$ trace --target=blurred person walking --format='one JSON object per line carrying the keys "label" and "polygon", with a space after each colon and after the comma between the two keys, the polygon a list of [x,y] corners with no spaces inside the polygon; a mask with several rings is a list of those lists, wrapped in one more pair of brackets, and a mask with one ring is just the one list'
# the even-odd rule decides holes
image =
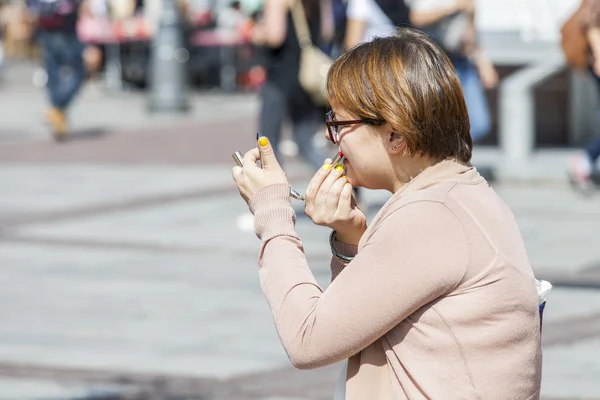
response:
{"label": "blurred person walking", "polygon": [[[260,91],[259,132],[269,139],[279,159],[281,160],[281,139],[284,122],[290,120],[292,127],[292,137],[302,157],[314,168],[320,168],[325,157],[324,150],[315,145],[316,134],[324,128],[324,122],[322,117],[323,107],[314,103],[309,94],[302,88],[299,78],[301,49],[293,14],[293,7],[301,7],[304,11],[312,43],[325,50],[334,38],[335,30],[334,26],[331,0],[265,0],[262,14],[257,20],[252,36],[252,42],[261,48],[261,55],[267,76]],[[249,212],[238,217],[237,226],[242,230],[252,230],[254,225],[254,218]],[[296,8],[296,18],[300,17]]]}
{"label": "blurred person walking", "polygon": [[86,73],[83,54],[85,46],[79,39],[77,33],[77,23],[82,0],[27,0],[28,7],[36,23],[36,36],[42,48],[44,64],[47,75],[47,90],[49,95],[50,105],[45,116],[53,132],[55,140],[64,140],[68,134],[67,111],[72,102],[85,80]]}
{"label": "blurred person walking", "polygon": [[466,102],[471,126],[470,130],[473,141],[477,142],[489,133],[491,126],[491,120],[489,108],[484,89],[491,89],[497,86],[499,78],[496,70],[492,62],[478,45],[475,18],[476,9],[475,0],[406,0],[410,8],[410,19],[414,26],[421,29],[435,38],[448,55],[455,69],[461,84]]}
{"label": "blurred person walking", "polygon": [[259,129],[261,134],[269,138],[278,156],[280,155],[280,142],[284,121],[289,118],[292,126],[292,135],[301,156],[311,165],[318,168],[323,164],[324,154],[314,143],[315,135],[323,124],[321,106],[314,103],[301,85],[299,79],[301,50],[292,13],[293,7],[302,7],[306,16],[312,42],[320,48],[327,48],[334,37],[334,30],[331,0],[266,0],[264,4],[263,15],[256,25],[253,35],[253,42],[264,49],[262,56],[266,71],[266,81],[260,91],[261,106],[259,117]]}
{"label": "blurred person walking", "polygon": [[[575,69],[584,71],[592,76],[600,94],[600,0],[583,0],[578,9],[568,21],[562,27],[562,46],[568,63]],[[568,167],[568,173],[571,180],[583,193],[588,193],[592,187],[590,180],[592,173],[598,170],[597,162],[600,157],[600,109],[596,115],[595,128],[595,137],[588,145],[582,153],[576,155],[569,160]]]}

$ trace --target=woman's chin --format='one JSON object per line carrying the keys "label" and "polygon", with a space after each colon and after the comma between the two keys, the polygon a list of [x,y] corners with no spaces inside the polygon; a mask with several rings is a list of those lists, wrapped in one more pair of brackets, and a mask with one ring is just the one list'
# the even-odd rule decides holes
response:
{"label": "woman's chin", "polygon": [[351,184],[354,187],[360,186],[360,185],[357,179],[350,173],[350,175],[347,171],[346,176],[346,178],[347,182]]}

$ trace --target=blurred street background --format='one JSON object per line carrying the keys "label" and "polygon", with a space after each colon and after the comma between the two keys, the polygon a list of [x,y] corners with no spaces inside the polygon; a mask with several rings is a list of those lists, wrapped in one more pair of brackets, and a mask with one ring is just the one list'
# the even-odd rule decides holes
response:
{"label": "blurred street background", "polygon": [[[230,1],[182,1],[184,40],[178,62],[184,66],[185,84],[174,96],[186,105],[174,111],[162,99],[152,107],[153,96],[160,96],[149,79],[152,49],[162,14],[147,1],[147,9],[129,13],[125,2],[112,2],[108,12],[80,20],[79,36],[85,43],[97,46],[100,62],[91,51],[91,71],[69,113],[69,137],[56,142],[44,121],[47,98],[44,87],[47,80],[38,51],[27,39],[27,23],[18,24],[22,4],[16,0],[3,4],[4,55],[0,72],[0,400],[133,399],[281,400],[330,400],[340,367],[336,365],[312,371],[293,370],[281,346],[258,282],[256,261],[258,245],[247,210],[231,178],[232,152],[254,147],[259,103],[257,93],[264,78],[258,53],[250,43],[245,21],[224,34],[215,21]],[[579,4],[576,0],[478,0],[478,24],[482,42],[502,78],[497,88],[486,92],[492,115],[492,131],[475,148],[474,161],[516,214],[536,276],[554,284],[544,315],[544,359],[542,393],[544,400],[600,399],[600,194],[578,192],[569,181],[566,163],[592,138],[598,98],[590,77],[568,70],[560,48],[560,26]],[[304,242],[310,265],[323,287],[329,283],[329,230],[314,226],[296,201],[297,229]],[[314,170],[299,157],[293,140],[282,142],[286,171],[294,187],[303,192]],[[389,195],[381,192],[366,192],[362,201],[371,219]],[[21,29],[26,46],[8,44],[11,23]],[[243,1],[240,10],[250,19],[262,2]],[[315,146],[326,146],[317,132]]]}

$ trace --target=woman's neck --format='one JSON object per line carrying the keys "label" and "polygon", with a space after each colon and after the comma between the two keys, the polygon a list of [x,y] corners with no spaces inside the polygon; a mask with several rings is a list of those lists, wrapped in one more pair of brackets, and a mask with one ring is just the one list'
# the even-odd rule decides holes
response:
{"label": "woman's neck", "polygon": [[402,156],[397,158],[397,161],[393,164],[394,174],[394,181],[391,186],[391,192],[395,193],[400,190],[416,177],[424,171],[440,161],[427,156],[413,157]]}

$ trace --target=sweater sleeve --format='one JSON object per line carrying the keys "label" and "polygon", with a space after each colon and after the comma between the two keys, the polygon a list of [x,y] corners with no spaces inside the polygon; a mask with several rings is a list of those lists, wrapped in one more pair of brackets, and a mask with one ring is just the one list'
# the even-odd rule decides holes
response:
{"label": "sweater sleeve", "polygon": [[343,360],[357,353],[379,338],[421,307],[453,290],[463,278],[469,259],[467,239],[459,220],[444,204],[436,202],[415,202],[396,210],[378,223],[354,259],[323,293],[306,263],[301,241],[293,231],[293,221],[281,210],[292,207],[273,201],[256,203],[255,211],[257,234],[262,241],[259,257],[259,273],[262,289],[268,301],[282,343],[293,365],[302,369],[316,368]]}
{"label": "sweater sleeve", "polygon": [[[344,243],[334,239],[332,245],[337,252],[345,256],[351,257],[355,257],[358,251],[358,246]],[[330,265],[331,273],[331,281],[333,281],[342,271],[348,264],[337,257],[332,256]]]}

